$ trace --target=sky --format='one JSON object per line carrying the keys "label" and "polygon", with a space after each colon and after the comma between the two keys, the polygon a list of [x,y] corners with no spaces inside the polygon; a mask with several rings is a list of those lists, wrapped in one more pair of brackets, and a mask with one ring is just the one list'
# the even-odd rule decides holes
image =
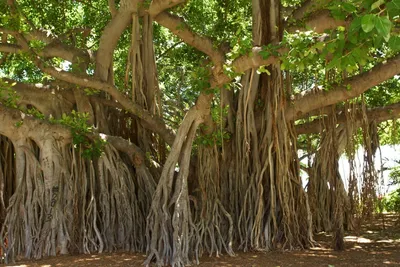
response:
{"label": "sky", "polygon": [[[379,186],[378,190],[378,194],[386,195],[399,187],[397,186],[388,186],[389,180],[389,176],[390,170],[383,171],[383,174],[380,173],[382,163],[385,168],[390,168],[394,167],[398,164],[393,160],[400,160],[400,145],[392,146],[386,145],[380,147],[380,150],[378,149],[375,156],[375,168],[377,172],[378,176],[378,182]],[[339,171],[344,182],[345,187],[347,191],[349,173],[350,171],[348,160],[344,155],[339,160]],[[355,157],[355,165],[357,176],[361,178],[363,167],[363,161],[364,149],[360,148],[357,152]],[[301,172],[302,181],[304,186],[308,184],[308,177],[305,172]],[[302,163],[307,164],[307,158],[302,160]],[[300,150],[300,156],[303,154]],[[358,180],[361,182],[361,179]],[[358,185],[361,187],[361,184]]]}
{"label": "sky", "polygon": [[[396,186],[388,186],[389,180],[389,176],[390,170],[383,171],[383,176],[381,173],[381,166],[383,163],[384,168],[390,168],[394,167],[398,164],[393,160],[400,160],[400,145],[392,146],[386,145],[380,147],[380,151],[379,148],[376,153],[375,160],[375,169],[377,170],[380,187],[380,194],[384,195],[391,192],[397,188]],[[349,166],[348,161],[346,157],[342,156],[339,161],[339,171],[344,181],[346,188],[348,184]],[[356,154],[356,171],[358,175],[362,175],[363,163],[363,159],[364,149],[360,148]],[[383,178],[383,183],[381,182]]]}

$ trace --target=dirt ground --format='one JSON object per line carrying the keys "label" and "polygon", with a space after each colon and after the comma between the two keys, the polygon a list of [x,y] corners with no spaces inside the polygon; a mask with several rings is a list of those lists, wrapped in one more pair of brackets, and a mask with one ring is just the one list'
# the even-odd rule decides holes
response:
{"label": "dirt ground", "polygon": [[[199,266],[223,267],[222,266],[237,267],[247,266],[249,267],[306,266],[310,267],[319,266],[333,267],[342,266],[400,266],[400,224],[397,216],[387,213],[384,217],[384,225],[382,219],[379,215],[371,222],[363,226],[359,233],[346,233],[346,250],[342,252],[336,252],[330,249],[331,238],[329,235],[319,234],[315,238],[319,243],[320,247],[313,248],[309,250],[297,251],[278,251],[263,253],[248,252],[246,253],[238,253],[236,257],[222,256],[218,258],[214,257],[203,257]],[[14,264],[6,266],[23,267],[39,267],[68,266],[85,267],[89,266],[93,267],[102,266],[118,267],[129,266],[143,266],[145,255],[130,253],[115,252],[117,253],[109,253],[85,255],[58,256],[35,261],[18,261]]]}

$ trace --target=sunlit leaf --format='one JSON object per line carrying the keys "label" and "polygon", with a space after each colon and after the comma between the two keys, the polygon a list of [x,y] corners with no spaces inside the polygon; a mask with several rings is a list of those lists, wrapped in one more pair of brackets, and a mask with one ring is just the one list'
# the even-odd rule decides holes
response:
{"label": "sunlit leaf", "polygon": [[376,17],[375,20],[375,27],[380,35],[387,41],[388,41],[390,37],[390,33],[392,25],[392,23],[388,18],[384,17]]}
{"label": "sunlit leaf", "polygon": [[371,10],[373,10],[379,7],[383,4],[384,4],[385,1],[383,0],[379,0],[375,2],[371,5]]}
{"label": "sunlit leaf", "polygon": [[390,40],[389,41],[389,47],[393,50],[397,52],[398,51],[400,51],[400,36],[391,36]]}
{"label": "sunlit leaf", "polygon": [[361,22],[361,26],[364,32],[368,32],[367,33],[373,30],[375,26],[376,15],[370,14],[362,17]]}

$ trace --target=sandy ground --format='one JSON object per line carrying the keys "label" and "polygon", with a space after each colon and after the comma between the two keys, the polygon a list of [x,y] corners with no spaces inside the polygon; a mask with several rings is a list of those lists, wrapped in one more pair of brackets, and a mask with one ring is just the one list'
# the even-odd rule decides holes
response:
{"label": "sandy ground", "polygon": [[[331,237],[328,235],[320,234],[315,237],[321,246],[309,250],[295,251],[278,251],[262,253],[256,252],[239,253],[234,257],[227,256],[213,257],[206,256],[201,258],[199,266],[207,266],[220,267],[225,266],[234,267],[239,266],[258,267],[309,266],[307,267],[322,266],[330,267],[335,266],[400,266],[400,225],[396,216],[389,214],[385,216],[385,227],[383,227],[382,219],[378,215],[375,220],[368,224],[364,225],[359,233],[346,233],[346,250],[342,252],[337,252],[330,249]],[[143,266],[145,255],[135,253],[117,252],[115,253],[109,253],[85,255],[76,255],[52,257],[40,260],[22,260],[6,266],[25,267],[38,267],[67,266],[87,267],[108,266],[112,267],[133,266]]]}

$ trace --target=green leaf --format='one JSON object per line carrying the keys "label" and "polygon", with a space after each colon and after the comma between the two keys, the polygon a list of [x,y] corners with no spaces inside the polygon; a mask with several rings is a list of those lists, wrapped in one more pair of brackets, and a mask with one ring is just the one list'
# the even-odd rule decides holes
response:
{"label": "green leaf", "polygon": [[375,48],[378,48],[382,46],[383,42],[383,36],[379,35],[377,35],[373,37],[373,44]]}
{"label": "green leaf", "polygon": [[361,22],[362,18],[360,17],[358,17],[354,19],[350,25],[349,30],[350,33],[358,33],[359,29],[360,31],[361,26]]}
{"label": "green leaf", "polygon": [[371,6],[376,0],[364,0],[359,2],[361,2],[361,7],[366,8],[364,9],[369,9]]}
{"label": "green leaf", "polygon": [[358,44],[358,35],[356,34],[349,34],[348,36],[348,40],[353,44]]}
{"label": "green leaf", "polygon": [[358,47],[354,49],[353,49],[351,53],[352,53],[353,57],[354,58],[358,60],[361,58],[362,58],[362,53],[363,53],[361,49]]}
{"label": "green leaf", "polygon": [[371,5],[371,11],[379,7],[383,4],[384,4],[385,1],[383,0],[379,0],[375,2]]}
{"label": "green leaf", "polygon": [[260,55],[263,59],[264,60],[268,58],[268,57],[272,54],[268,51],[263,50],[259,52]]}
{"label": "green leaf", "polygon": [[323,42],[319,42],[315,44],[314,47],[319,50],[321,50],[325,47],[325,43]]}
{"label": "green leaf", "polygon": [[390,33],[392,25],[392,23],[388,18],[384,17],[376,17],[375,22],[375,27],[380,35],[387,41],[388,41],[390,37]]}
{"label": "green leaf", "polygon": [[346,17],[346,15],[342,10],[338,9],[332,9],[331,12],[332,17],[338,20],[344,20]]}
{"label": "green leaf", "polygon": [[329,70],[335,67],[337,67],[341,65],[341,57],[339,56],[335,56],[329,63],[326,67],[327,70]]}
{"label": "green leaf", "polygon": [[303,72],[305,68],[305,66],[303,62],[299,62],[298,67],[300,72]]}
{"label": "green leaf", "polygon": [[337,43],[335,42],[331,42],[333,43],[328,43],[328,46],[327,44],[326,49],[329,51],[327,52],[334,53],[337,47]]}
{"label": "green leaf", "polygon": [[395,52],[400,51],[400,36],[391,36],[390,40],[389,41],[389,45],[390,49],[394,50]]}
{"label": "green leaf", "polygon": [[368,33],[369,32],[373,30],[375,26],[376,15],[370,14],[363,16],[361,20],[361,26],[364,32]]}
{"label": "green leaf", "polygon": [[356,5],[355,7],[353,4],[344,2],[342,3],[341,4],[344,10],[350,13],[352,13],[356,11],[357,11]]}
{"label": "green leaf", "polygon": [[391,2],[387,4],[387,8],[389,9],[389,5],[390,7],[390,8],[397,10],[400,10],[400,0],[392,0]]}
{"label": "green leaf", "polygon": [[[399,15],[400,11],[400,3],[398,4],[395,3],[395,1],[391,2],[389,2],[386,6],[387,11],[390,18],[394,18],[394,17]],[[396,1],[399,2],[400,2],[400,1]]]}

